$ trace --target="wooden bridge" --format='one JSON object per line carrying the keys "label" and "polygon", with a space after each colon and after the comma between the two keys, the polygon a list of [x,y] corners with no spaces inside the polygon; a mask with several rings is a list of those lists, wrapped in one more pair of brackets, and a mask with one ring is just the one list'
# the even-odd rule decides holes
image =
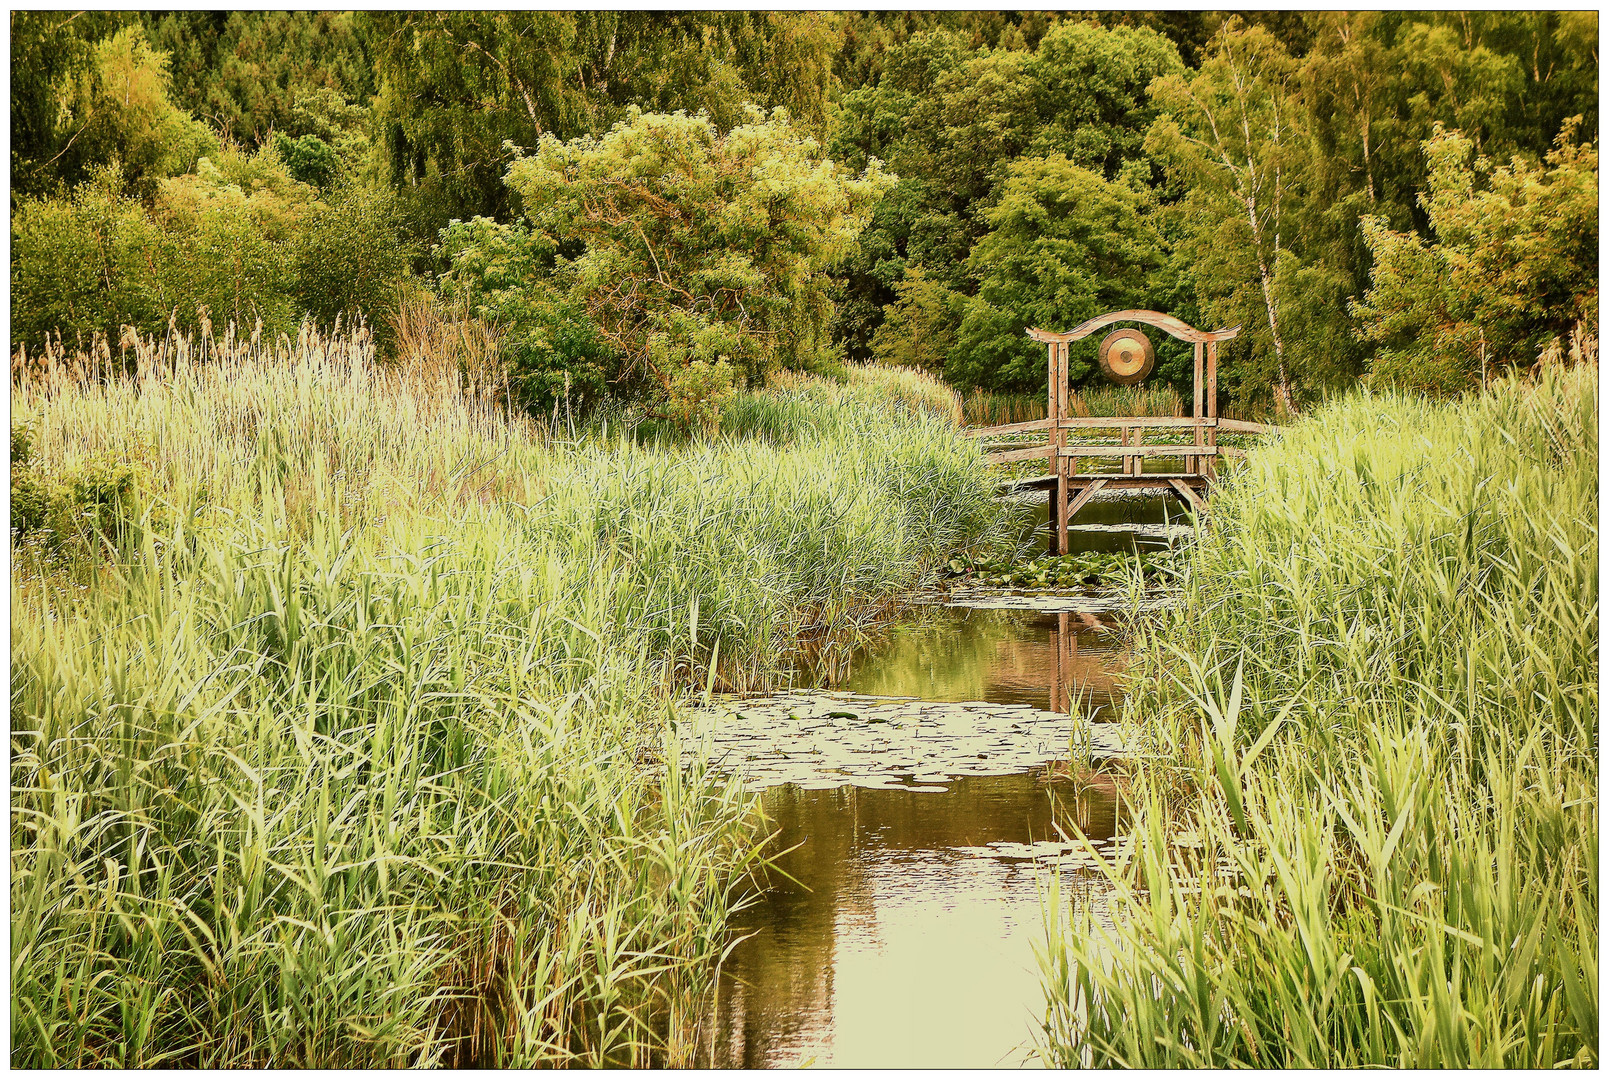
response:
{"label": "wooden bridge", "polygon": [[[1052,551],[1067,551],[1069,521],[1101,490],[1152,489],[1179,495],[1199,513],[1204,511],[1208,490],[1217,475],[1217,459],[1245,453],[1218,443],[1219,431],[1265,434],[1278,430],[1270,426],[1217,417],[1217,355],[1219,343],[1237,337],[1239,326],[1210,332],[1199,330],[1175,318],[1156,311],[1127,310],[1104,314],[1062,334],[1031,327],[1028,336],[1049,346],[1047,419],[969,430],[978,437],[1025,436],[1037,444],[1021,448],[996,450],[987,455],[991,465],[1045,460],[1046,473],[1008,482],[1004,487],[1012,492],[1047,490],[1053,524]],[[1120,417],[1070,416],[1068,345],[1101,329],[1119,322],[1139,323],[1160,329],[1179,340],[1192,343],[1194,350],[1193,414],[1187,417],[1136,416]],[[1147,459],[1183,459],[1181,472],[1145,472]],[[1145,443],[1146,432],[1190,433],[1189,443]],[[1080,471],[1081,463],[1099,464],[1103,459],[1120,459],[1120,472]],[[1148,355],[1143,370],[1134,365],[1140,379],[1151,369]],[[1149,352],[1149,341],[1135,334]],[[1088,441],[1086,434],[1108,441]]]}

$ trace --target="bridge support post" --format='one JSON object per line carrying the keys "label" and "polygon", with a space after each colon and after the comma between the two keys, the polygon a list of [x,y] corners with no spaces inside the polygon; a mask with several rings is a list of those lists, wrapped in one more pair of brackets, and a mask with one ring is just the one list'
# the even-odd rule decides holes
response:
{"label": "bridge support post", "polygon": [[1055,356],[1055,413],[1056,423],[1053,429],[1055,453],[1056,499],[1057,503],[1056,528],[1057,536],[1056,547],[1057,553],[1064,554],[1068,551],[1069,497],[1069,475],[1075,466],[1072,459],[1061,456],[1060,451],[1065,444],[1066,433],[1061,424],[1069,412],[1069,376],[1068,343],[1062,342],[1051,346]]}

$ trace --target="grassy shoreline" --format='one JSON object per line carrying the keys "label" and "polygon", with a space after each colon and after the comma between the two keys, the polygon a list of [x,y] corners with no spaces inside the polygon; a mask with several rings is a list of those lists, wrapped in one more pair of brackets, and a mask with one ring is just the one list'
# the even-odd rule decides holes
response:
{"label": "grassy shoreline", "polygon": [[1200,542],[1179,608],[1141,641],[1142,675],[1127,710],[1156,755],[1134,772],[1135,851],[1107,873],[1122,916],[1102,933],[1069,885],[1054,906],[1042,965],[1048,994],[1043,1048],[1051,1064],[1144,1067],[1596,1067],[1597,1049],[1598,516],[1596,366],[1584,366],[1450,405],[1382,394],[1334,403],[1257,453],[1214,494],[1213,527]]}
{"label": "grassy shoreline", "polygon": [[[12,1036],[14,1065],[375,1066],[687,1063],[699,1038],[698,1004],[754,844],[747,800],[730,784],[659,770],[666,720],[688,688],[764,686],[782,676],[795,649],[846,640],[953,550],[983,543],[1005,527],[974,446],[945,418],[866,374],[843,386],[807,379],[732,406],[752,416],[746,433],[647,446],[602,430],[565,444],[443,380],[384,371],[361,338],[310,338],[283,355],[216,357],[206,364],[149,356],[132,380],[14,385],[13,413],[32,421],[36,468],[60,476],[108,458],[131,464],[136,478],[115,557],[61,556],[24,544],[12,592]],[[777,409],[808,423],[774,423]]]}

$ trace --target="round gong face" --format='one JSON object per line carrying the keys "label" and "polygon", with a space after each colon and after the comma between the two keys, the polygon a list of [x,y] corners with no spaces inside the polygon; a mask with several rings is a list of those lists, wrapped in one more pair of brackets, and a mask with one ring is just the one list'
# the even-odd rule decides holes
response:
{"label": "round gong face", "polygon": [[1104,338],[1099,347],[1099,362],[1103,371],[1110,380],[1121,385],[1128,385],[1139,382],[1150,373],[1154,365],[1154,350],[1148,338],[1137,329],[1124,328],[1113,331]]}

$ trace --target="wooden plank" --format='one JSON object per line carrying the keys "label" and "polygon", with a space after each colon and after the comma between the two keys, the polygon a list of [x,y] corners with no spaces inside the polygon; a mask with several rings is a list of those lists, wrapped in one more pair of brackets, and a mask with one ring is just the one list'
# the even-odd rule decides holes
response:
{"label": "wooden plank", "polygon": [[1207,508],[1205,503],[1202,499],[1187,483],[1175,478],[1170,480],[1171,487],[1185,498],[1187,502],[1197,511],[1198,515],[1204,515]]}
{"label": "wooden plank", "polygon": [[1224,418],[1219,418],[1216,423],[1219,430],[1267,435],[1281,433],[1284,429],[1277,426]]}
{"label": "wooden plank", "polygon": [[[1172,490],[1171,481],[1176,480],[1198,488],[1206,486],[1206,479],[1200,475],[1185,473],[1148,473],[1137,477],[1120,474],[1083,473],[1069,478],[1069,490],[1074,496],[1095,480],[1101,480],[1108,489],[1141,490]],[[1014,480],[1002,480],[995,485],[998,492],[1019,494],[1042,491],[1054,491],[1057,477],[1051,473]]]}
{"label": "wooden plank", "polygon": [[1017,493],[1050,489],[1054,488],[1055,477],[1052,473],[1037,476],[1014,479],[1001,480],[996,485],[996,490]]}
{"label": "wooden plank", "polygon": [[1051,444],[1042,444],[1038,446],[1023,449],[993,452],[985,455],[986,461],[991,465],[1043,459],[1048,461],[1057,449]]}
{"label": "wooden plank", "polygon": [[964,429],[969,436],[984,437],[1047,430],[1053,425],[1054,420],[1048,417],[1044,419],[980,428],[968,428]]}
{"label": "wooden plank", "polygon": [[1153,444],[1144,446],[1105,445],[1101,446],[1067,446],[1059,449],[1058,456],[1066,458],[1086,458],[1139,456],[1144,457],[1190,457],[1213,456],[1220,452],[1218,447],[1207,447],[1191,444],[1178,444],[1172,445]]}
{"label": "wooden plank", "polygon": [[1093,318],[1066,332],[1054,332],[1030,327],[1026,333],[1034,340],[1044,342],[1069,342],[1083,339],[1098,330],[1117,322],[1137,322],[1160,329],[1179,340],[1194,342],[1230,340],[1238,335],[1239,326],[1212,331],[1199,330],[1170,315],[1150,310],[1132,309],[1109,313]]}
{"label": "wooden plank", "polygon": [[1106,486],[1107,482],[1106,478],[1096,477],[1090,484],[1077,494],[1068,508],[1067,516],[1069,520],[1090,501],[1094,494]]}
{"label": "wooden plank", "polygon": [[1150,428],[1169,429],[1186,429],[1195,427],[1200,421],[1192,417],[1134,417],[1075,417],[1062,420],[1059,425],[1065,430],[1086,429],[1119,428],[1138,425]]}
{"label": "wooden plank", "polygon": [[1227,446],[1221,446],[1217,448],[1220,456],[1239,458],[1247,457],[1248,451],[1237,447]]}
{"label": "wooden plank", "polygon": [[1031,446],[1038,446],[1047,447],[1052,444],[1045,438],[1036,438],[1032,434],[1024,436],[1003,438],[985,443],[983,447],[986,453],[1000,452]]}

